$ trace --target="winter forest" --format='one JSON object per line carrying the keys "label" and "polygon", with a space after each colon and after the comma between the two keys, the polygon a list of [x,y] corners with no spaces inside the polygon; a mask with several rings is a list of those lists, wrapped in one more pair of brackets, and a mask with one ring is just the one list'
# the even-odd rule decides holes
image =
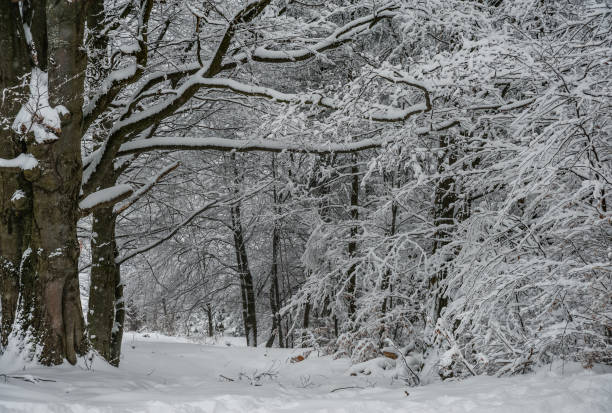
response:
{"label": "winter forest", "polygon": [[612,3],[601,0],[0,0],[0,411],[352,412],[525,411],[610,412],[612,401]]}

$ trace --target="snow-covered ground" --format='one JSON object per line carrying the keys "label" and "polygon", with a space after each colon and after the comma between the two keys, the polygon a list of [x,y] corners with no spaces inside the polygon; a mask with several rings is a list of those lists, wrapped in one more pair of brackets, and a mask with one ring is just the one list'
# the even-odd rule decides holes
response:
{"label": "snow-covered ground", "polygon": [[96,359],[91,366],[63,366],[48,368],[20,365],[6,355],[0,359],[0,373],[13,377],[0,376],[0,412],[164,412],[257,412],[382,413],[386,412],[445,413],[459,412],[578,413],[612,412],[612,372],[597,372],[566,364],[562,375],[559,369],[543,370],[531,375],[506,378],[478,377],[456,382],[435,383],[419,387],[408,388],[383,376],[349,376],[349,361],[312,356],[303,361],[291,364],[290,359],[300,354],[300,350],[246,348],[241,345],[241,339],[225,338],[216,343],[196,343],[183,339],[152,334],[147,336],[129,333],[125,337],[121,367],[117,370]]}

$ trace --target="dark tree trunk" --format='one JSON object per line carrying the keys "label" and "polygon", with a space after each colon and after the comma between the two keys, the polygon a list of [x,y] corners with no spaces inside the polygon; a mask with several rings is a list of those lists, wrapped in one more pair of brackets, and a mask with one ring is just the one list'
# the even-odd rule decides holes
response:
{"label": "dark tree trunk", "polygon": [[[447,175],[437,181],[434,194],[434,224],[436,228],[432,253],[436,252],[450,243],[457,223],[466,219],[469,215],[470,206],[468,201],[461,202],[460,183],[455,175]],[[433,319],[435,323],[448,304],[448,297],[442,283],[446,279],[448,270],[445,264],[430,280],[430,290],[433,294]],[[451,173],[445,169],[456,163],[457,157],[456,138],[443,135],[440,139],[440,147],[445,149],[444,155],[439,159],[438,170],[440,174]],[[445,261],[449,264],[458,251],[452,251],[447,254]]]}
{"label": "dark tree trunk", "polygon": [[[247,346],[257,347],[257,333],[256,312],[254,287],[252,274],[249,265],[243,228],[241,218],[241,206],[239,201],[230,207],[231,225],[235,250],[238,274],[239,275],[243,314],[243,323],[247,342]],[[236,163],[235,154],[231,154],[231,166],[234,177],[233,188],[233,192],[237,198],[240,193],[240,186],[242,178],[237,168]]]}
{"label": "dark tree trunk", "polygon": [[[113,206],[94,210],[92,231],[94,235],[91,242],[92,260],[90,289],[89,294],[88,328],[89,336],[93,348],[97,350],[99,354],[113,365],[118,366],[120,358],[121,341],[124,327],[125,311],[123,300],[123,288],[121,282],[120,265],[116,264],[118,252],[115,236],[117,215],[113,212]],[[90,35],[89,41],[92,48],[92,52],[90,57],[92,70],[100,70],[105,60],[105,56],[108,39],[105,35],[100,35],[105,23],[104,1],[96,0],[91,2],[87,15],[87,23]],[[116,184],[120,171],[112,171],[104,176],[101,183],[103,188],[111,187]],[[104,126],[107,130],[112,126],[107,122]]]}
{"label": "dark tree trunk", "polygon": [[232,229],[240,283],[243,313],[244,328],[248,346],[257,347],[257,330],[256,317],[255,296],[252,275],[250,271],[243,230],[241,223],[241,212],[239,202],[231,207]]}
{"label": "dark tree trunk", "polygon": [[94,349],[105,359],[110,362],[112,360],[111,351],[112,334],[115,321],[115,292],[120,269],[115,261],[118,253],[115,237],[115,218],[112,207],[97,209],[93,214],[91,249],[92,256],[91,277],[89,293],[89,306],[87,315],[89,339]]}
{"label": "dark tree trunk", "polygon": [[270,347],[273,345],[276,335],[278,336],[279,347],[284,348],[283,335],[283,331],[280,313],[280,297],[278,277],[278,252],[280,240],[280,231],[276,222],[273,229],[272,242],[272,262],[270,286],[270,306],[273,318],[272,330],[271,335],[266,344],[266,347]]}
{"label": "dark tree trunk", "polygon": [[212,308],[210,304],[209,305],[208,303],[204,309],[207,315],[208,321],[208,335],[209,337],[213,337],[214,333],[214,326],[213,319]]}
{"label": "dark tree trunk", "polygon": [[125,322],[125,305],[123,284],[121,281],[120,276],[119,265],[116,273],[114,293],[115,313],[114,323],[111,338],[111,356],[110,363],[115,366],[118,366],[120,361],[122,339]]}
{"label": "dark tree trunk", "polygon": [[[359,218],[359,212],[358,208],[359,202],[359,188],[360,184],[359,177],[359,168],[356,163],[357,159],[356,155],[353,155],[353,164],[351,167],[352,180],[351,185],[350,208],[350,217],[353,224],[350,230],[350,240],[348,244],[348,254],[350,258],[354,258],[357,250],[357,242],[356,238],[358,234],[359,229],[356,224]],[[356,296],[356,263],[353,263],[348,272],[347,294],[346,294],[348,314],[350,320],[354,320],[356,309]]]}
{"label": "dark tree trunk", "polygon": [[23,19],[30,29],[32,40],[32,44],[29,45],[33,64],[42,70],[47,72],[47,67],[48,53],[46,11],[46,0],[22,0]]}
{"label": "dark tree trunk", "polygon": [[[434,223],[436,230],[434,235],[433,252],[434,253],[449,243],[454,223],[454,211],[457,198],[455,191],[455,182],[454,177],[448,176],[437,181],[434,194]],[[433,316],[434,322],[439,318],[448,301],[445,293],[439,283],[446,278],[447,270],[443,268],[430,279],[430,288],[434,294],[433,311]],[[452,138],[443,135],[440,139],[440,147],[445,148],[447,153],[439,159],[438,172],[443,174],[446,161],[449,166],[455,163],[456,159],[453,146],[455,142]],[[449,152],[449,145],[451,148]]]}
{"label": "dark tree trunk", "polygon": [[[388,309],[390,306],[390,299],[388,299],[386,291],[390,288],[389,282],[390,274],[390,270],[387,270],[384,275],[381,285],[381,289],[385,295],[383,302],[381,306],[381,312],[383,316],[387,313]],[[398,204],[394,199],[391,204],[391,220],[389,229],[386,234],[389,236],[394,236],[396,232],[397,221],[398,211]],[[397,188],[399,188],[399,175],[396,180],[392,172],[390,179],[391,188],[395,188],[397,183]]]}
{"label": "dark tree trunk", "polygon": [[310,313],[311,307],[310,302],[307,301],[304,307],[303,322],[303,329],[305,329],[305,330],[309,328],[310,318]]}
{"label": "dark tree trunk", "polygon": [[[8,337],[12,330],[18,306],[20,273],[23,254],[29,246],[29,229],[27,224],[31,221],[31,187],[19,171],[0,171],[0,282],[2,321],[0,328],[0,350],[8,344]],[[27,82],[24,86],[20,78],[30,71],[30,62],[20,17],[18,4],[5,1],[0,3],[0,49],[4,55],[0,62],[0,89],[3,93],[3,97],[0,101],[0,158],[9,159],[15,158],[24,151],[23,145],[11,128],[12,123],[28,93]]]}
{"label": "dark tree trunk", "polygon": [[[279,198],[277,193],[276,186],[273,186],[273,193],[274,211],[276,215],[273,226],[272,235],[272,257],[269,298],[272,317],[272,329],[270,337],[265,346],[270,348],[273,344],[277,334],[278,338],[279,347],[284,348],[282,322],[280,312],[281,301],[280,296],[278,273],[278,265],[280,242],[280,215]],[[275,155],[272,155],[272,169],[273,179],[276,179],[276,174]]]}

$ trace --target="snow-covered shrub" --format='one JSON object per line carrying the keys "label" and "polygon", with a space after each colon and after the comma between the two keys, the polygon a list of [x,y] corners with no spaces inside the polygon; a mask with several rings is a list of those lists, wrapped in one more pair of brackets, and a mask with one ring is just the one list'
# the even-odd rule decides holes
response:
{"label": "snow-covered shrub", "polygon": [[[603,96],[612,93],[612,77],[607,55],[612,45],[612,36],[597,29],[612,24],[612,12],[596,2],[548,2],[545,7],[532,6],[539,21],[522,15],[512,24],[498,23],[508,35],[505,48],[520,60],[513,67],[521,77],[513,81],[516,99],[533,99],[531,103],[513,115],[485,113],[473,119],[470,138],[463,140],[473,148],[463,151],[461,162],[446,166],[445,172],[456,176],[454,183],[465,194],[459,201],[468,206],[470,212],[455,224],[447,243],[429,258],[430,271],[444,275],[440,288],[448,303],[442,311],[442,322],[436,330],[442,349],[449,348],[439,364],[445,372],[453,365],[464,374],[483,372],[501,374],[526,372],[534,365],[551,362],[556,358],[581,361],[586,365],[612,362],[612,343],[609,325],[611,272],[612,266],[608,251],[612,234],[609,209],[612,171],[609,161],[610,109]],[[509,6],[507,13],[522,13]]]}
{"label": "snow-covered shrub", "polygon": [[[309,274],[297,298],[301,304],[306,298],[338,319],[342,337],[338,342],[345,349],[354,345],[357,330],[381,347],[387,337],[403,345],[413,340],[445,378],[484,373],[511,374],[529,371],[533,366],[558,359],[582,361],[586,367],[596,363],[612,363],[611,301],[610,208],[612,186],[610,105],[612,75],[609,57],[612,37],[606,28],[612,26],[612,11],[599,1],[540,1],[502,2],[444,1],[421,2],[408,0],[402,3],[406,10],[394,21],[398,35],[394,49],[379,68],[425,81],[436,100],[426,134],[417,134],[420,123],[380,133],[391,142],[379,155],[368,160],[366,173],[360,183],[358,221],[349,207],[324,220],[310,240],[304,257]],[[432,133],[433,125],[454,121],[459,126]],[[398,87],[392,99],[418,99]],[[328,201],[348,205],[349,198],[336,195]],[[364,70],[356,82],[374,78],[372,71]],[[352,278],[356,284],[353,298],[347,294]],[[355,300],[355,314],[348,314],[351,298]],[[347,251],[350,242],[356,242],[355,251]],[[364,94],[376,92],[363,86]]]}
{"label": "snow-covered shrub", "polygon": [[358,341],[354,348],[352,352],[351,357],[352,362],[357,363],[363,362],[375,358],[379,356],[379,351],[378,346],[370,339],[366,338]]}

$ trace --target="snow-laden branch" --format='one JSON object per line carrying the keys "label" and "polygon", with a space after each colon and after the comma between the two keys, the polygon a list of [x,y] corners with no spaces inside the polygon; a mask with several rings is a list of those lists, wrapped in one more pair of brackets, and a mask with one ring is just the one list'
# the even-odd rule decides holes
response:
{"label": "snow-laden branch", "polygon": [[215,53],[210,61],[209,66],[211,72],[217,73],[222,70],[222,62],[231,44],[237,28],[240,24],[249,22],[256,18],[270,4],[271,0],[260,0],[250,2],[242,9],[237,13],[229,23]]}
{"label": "snow-laden branch", "polygon": [[240,53],[232,57],[233,62],[229,62],[223,66],[224,68],[232,66],[237,62],[244,63],[250,60],[266,63],[284,63],[302,61],[315,56],[320,53],[337,47],[352,40],[358,35],[368,32],[376,23],[383,19],[388,19],[397,16],[394,12],[398,7],[395,3],[390,3],[375,10],[372,14],[356,19],[337,29],[333,33],[309,47],[304,47],[292,50],[271,50],[263,46],[255,48],[253,51]]}
{"label": "snow-laden branch", "polygon": [[473,106],[466,109],[473,111],[482,110],[496,110],[501,112],[506,111],[514,110],[523,108],[530,105],[536,101],[536,98],[531,98],[508,103],[500,103],[484,104],[477,106]]}
{"label": "snow-laden branch", "polygon": [[125,184],[121,184],[112,187],[106,188],[89,195],[79,202],[79,207],[83,216],[87,215],[96,209],[113,205],[129,197],[134,192],[130,185]]}
{"label": "snow-laden branch", "polygon": [[[120,52],[125,56],[131,56],[135,57],[135,62],[126,65],[110,72],[97,89],[97,91],[83,108],[84,124],[86,130],[103,112],[107,110],[113,101],[126,86],[131,85],[138,81],[142,76],[148,60],[148,26],[151,12],[153,5],[153,0],[148,0],[142,3],[139,12],[139,19],[138,32],[136,38],[138,43],[131,47],[124,47]],[[130,12],[131,8],[126,8],[122,11],[121,16],[125,17]],[[107,32],[99,34],[102,36],[108,36]]]}
{"label": "snow-laden branch", "polygon": [[236,140],[224,138],[195,138],[173,137],[159,137],[155,138],[138,140],[122,145],[118,153],[119,156],[135,153],[145,152],[153,150],[208,150],[250,152],[258,151],[265,152],[285,152],[330,153],[349,153],[383,146],[388,141],[381,139],[368,139],[353,143],[323,143],[317,144],[284,142],[268,140]]}
{"label": "snow-laden branch", "polygon": [[[250,96],[266,98],[277,102],[291,104],[315,105],[334,110],[341,110],[342,106],[340,102],[316,93],[312,94],[290,94],[281,92],[274,89],[260,86],[246,84],[227,78],[208,78],[200,77],[196,82],[203,87],[230,90],[235,93]],[[372,105],[372,107],[365,109],[363,117],[370,120],[382,122],[397,122],[405,120],[414,115],[427,111],[431,108],[428,91],[421,83],[415,82],[410,82],[404,79],[397,79],[396,82],[400,82],[412,85],[418,85],[418,88],[424,91],[426,97],[424,103],[417,104],[403,109],[382,105]]]}
{"label": "snow-laden branch", "polygon": [[[156,150],[208,150],[244,152],[271,152],[275,153],[286,152],[312,153],[316,154],[339,153],[352,153],[382,147],[395,142],[395,139],[376,138],[366,139],[357,142],[337,143],[306,143],[285,142],[270,140],[239,140],[210,137],[206,138],[188,137],[156,137],[148,139],[142,139],[126,143],[121,146],[117,154],[119,156]],[[414,128],[413,133],[422,135],[432,132],[437,132],[451,128],[459,124],[456,120],[450,120],[431,127]]]}
{"label": "snow-laden branch", "polygon": [[[235,26],[254,20],[265,8],[270,1],[262,0],[249,3],[231,21],[212,59],[202,67],[196,70],[186,70],[189,74],[179,88],[174,91],[174,96],[141,112],[131,113],[134,107],[132,103],[138,100],[140,93],[146,92],[149,87],[165,78],[159,76],[144,83],[148,86],[141,87],[126,104],[126,110],[110,131],[109,135],[98,156],[92,158],[83,175],[83,193],[92,192],[99,184],[102,176],[110,169],[120,147],[128,135],[139,133],[160,120],[172,115],[191,99],[200,89],[207,86],[226,89],[230,86],[236,88],[235,92],[243,94],[248,90],[248,86],[240,83],[215,82],[211,80],[222,71],[232,68],[222,64],[234,34]],[[383,18],[393,17],[388,13],[396,6],[388,5],[376,11],[373,15],[358,19],[335,31],[333,35],[335,41],[329,41],[319,50],[309,51],[318,53],[338,46],[358,33],[358,28],[370,28]],[[366,111],[366,118],[374,120],[392,122],[406,119],[411,116],[429,109],[427,105],[420,104],[404,109],[380,107]],[[266,89],[257,91],[263,96],[274,95],[279,96],[277,91]],[[292,94],[290,102],[303,100],[304,96]],[[326,102],[337,108],[332,101]],[[319,99],[315,104],[321,104]]]}

